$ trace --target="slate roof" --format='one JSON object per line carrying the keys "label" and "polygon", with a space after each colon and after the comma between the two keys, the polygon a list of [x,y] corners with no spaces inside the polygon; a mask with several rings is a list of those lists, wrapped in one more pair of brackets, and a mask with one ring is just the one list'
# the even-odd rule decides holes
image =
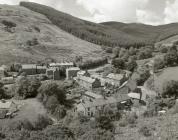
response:
{"label": "slate roof", "polygon": [[131,98],[140,100],[140,93],[136,93],[132,92],[127,95]]}
{"label": "slate roof", "polygon": [[52,67],[65,66],[73,66],[75,64],[72,62],[64,62],[60,63],[50,63],[49,66]]}
{"label": "slate roof", "polygon": [[94,83],[96,79],[91,78],[91,77],[82,76],[78,79],[89,83]]}
{"label": "slate roof", "polygon": [[46,69],[48,67],[44,66],[40,66],[35,64],[23,64],[22,67],[22,69]]}
{"label": "slate roof", "polygon": [[12,101],[4,101],[4,103],[1,99],[0,104],[0,109],[10,109],[10,108],[13,103]]}
{"label": "slate roof", "polygon": [[124,75],[122,74],[117,74],[111,73],[109,74],[108,74],[107,78],[120,81],[121,80],[123,79]]}
{"label": "slate roof", "polygon": [[71,70],[75,71],[79,71],[81,69],[78,67],[70,67],[72,68],[68,68],[67,71]]}
{"label": "slate roof", "polygon": [[92,92],[91,92],[88,91],[84,93],[84,95],[95,98],[96,99],[102,98],[102,95],[99,95]]}
{"label": "slate roof", "polygon": [[105,99],[104,98],[96,99],[95,100],[91,102],[92,101],[86,101],[83,103],[82,103],[85,108],[92,107],[101,106],[111,104],[117,103],[131,99],[126,95],[121,95],[121,96],[116,98],[112,97],[109,97]]}

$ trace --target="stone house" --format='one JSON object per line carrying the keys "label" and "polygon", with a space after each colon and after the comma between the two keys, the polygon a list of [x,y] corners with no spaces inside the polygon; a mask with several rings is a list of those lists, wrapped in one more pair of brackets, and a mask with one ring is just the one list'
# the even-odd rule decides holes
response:
{"label": "stone house", "polygon": [[66,68],[74,67],[74,63],[72,62],[62,62],[60,63],[51,63],[50,62],[49,67],[58,68],[63,68],[68,69]]}
{"label": "stone house", "polygon": [[82,96],[82,100],[87,101],[94,101],[92,100],[103,98],[103,96],[89,91],[87,91],[83,93]]}
{"label": "stone house", "polygon": [[90,73],[88,71],[84,71],[80,70],[82,71],[77,72],[77,77],[85,76],[86,77],[90,77]]}
{"label": "stone house", "polygon": [[9,115],[17,111],[17,105],[12,101],[10,101],[0,100],[0,119],[3,119],[7,117],[7,115]]}
{"label": "stone house", "polygon": [[117,74],[111,73],[107,75],[106,78],[105,82],[112,85],[116,86],[120,86],[124,81],[126,79],[125,74]]}
{"label": "stone house", "polygon": [[66,79],[69,80],[74,79],[72,78],[77,77],[77,74],[80,70],[80,68],[76,67],[72,67],[67,69],[66,70]]}
{"label": "stone house", "polygon": [[28,75],[45,74],[46,72],[47,67],[46,66],[42,66],[34,64],[25,64],[23,65],[22,66],[21,71],[26,73]]}
{"label": "stone house", "polygon": [[49,79],[56,80],[60,80],[61,79],[60,72],[59,68],[48,68],[46,72],[46,74]]}
{"label": "stone house", "polygon": [[92,89],[101,87],[101,83],[99,79],[95,79],[90,77],[82,76],[78,77],[77,76],[77,81],[79,85],[89,90],[93,90]]}
{"label": "stone house", "polygon": [[15,83],[15,78],[13,77],[3,77],[5,78],[1,78],[1,81],[4,85],[13,84]]}
{"label": "stone house", "polygon": [[130,98],[126,95],[121,95],[120,98],[109,97],[107,98],[99,98],[92,101],[84,101],[80,103],[77,105],[76,106],[73,111],[75,112],[73,113],[78,113],[82,114],[86,116],[93,117],[97,112],[102,110],[107,106],[111,107],[113,110],[117,110],[117,106],[119,103],[124,104],[126,103],[124,102],[130,101]]}

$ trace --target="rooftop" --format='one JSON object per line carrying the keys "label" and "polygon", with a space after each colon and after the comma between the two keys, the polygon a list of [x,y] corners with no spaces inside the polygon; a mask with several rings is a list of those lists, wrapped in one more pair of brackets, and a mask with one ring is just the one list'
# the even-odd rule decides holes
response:
{"label": "rooftop", "polygon": [[40,69],[46,69],[47,67],[46,66],[42,66],[34,64],[23,64],[22,67],[22,69],[37,69],[35,68]]}
{"label": "rooftop", "polygon": [[120,96],[116,98],[114,97],[109,97],[105,99],[103,98],[95,99],[95,100],[91,102],[92,101],[86,101],[83,103],[82,103],[84,107],[88,108],[89,107],[103,106],[104,105],[116,103],[125,101],[130,99],[127,95],[123,94],[125,95],[120,95]]}
{"label": "rooftop", "polygon": [[72,67],[67,69],[68,70],[74,70],[79,71],[81,69],[78,67]]}
{"label": "rooftop", "polygon": [[136,93],[132,92],[127,95],[131,98],[140,100],[141,95],[138,93]]}
{"label": "rooftop", "polygon": [[0,100],[0,109],[9,109],[13,103],[12,101],[8,101]]}
{"label": "rooftop", "polygon": [[102,95],[99,95],[92,92],[86,91],[88,92],[86,92],[83,94],[91,97],[92,97],[96,99],[103,98]]}
{"label": "rooftop", "polygon": [[107,75],[107,78],[120,81],[121,80],[123,79],[124,75],[122,74],[117,74],[111,73]]}
{"label": "rooftop", "polygon": [[64,62],[60,63],[50,63],[49,65],[50,67],[61,66],[73,66],[75,64],[72,62]]}
{"label": "rooftop", "polygon": [[91,77],[82,76],[78,79],[85,81],[89,83],[94,83],[96,79],[91,78]]}

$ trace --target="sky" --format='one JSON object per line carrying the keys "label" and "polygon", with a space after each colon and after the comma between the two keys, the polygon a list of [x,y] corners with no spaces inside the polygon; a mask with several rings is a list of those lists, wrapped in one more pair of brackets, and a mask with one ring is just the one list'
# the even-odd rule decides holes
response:
{"label": "sky", "polygon": [[[174,22],[178,22],[178,0],[22,0],[25,1],[29,1],[38,3],[50,6],[60,11],[62,11],[77,17],[83,19],[98,23],[101,22],[113,21],[129,23],[135,22],[136,23],[142,23],[146,24],[155,25],[166,24]],[[5,4],[16,5],[18,4],[20,0],[0,0],[0,4]]]}

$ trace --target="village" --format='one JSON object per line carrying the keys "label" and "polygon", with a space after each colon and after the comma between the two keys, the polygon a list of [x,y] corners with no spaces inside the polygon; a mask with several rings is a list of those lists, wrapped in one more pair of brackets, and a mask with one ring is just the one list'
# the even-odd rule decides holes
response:
{"label": "village", "polygon": [[[107,106],[111,107],[113,110],[117,110],[119,104],[121,105],[125,111],[129,111],[136,110],[139,116],[139,112],[142,111],[142,112],[146,110],[147,99],[150,96],[156,96],[156,93],[151,92],[143,86],[138,86],[131,78],[132,72],[126,70],[122,70],[119,74],[113,73],[104,74],[104,71],[98,70],[96,69],[82,70],[78,67],[75,67],[74,62],[63,62],[59,63],[49,63],[48,65],[28,64],[17,65],[18,71],[20,72],[11,72],[8,66],[2,65],[0,68],[1,77],[1,81],[7,91],[14,85],[16,81],[22,77],[35,77],[41,81],[56,81],[54,82],[63,81],[72,81],[72,83],[76,83],[78,86],[76,87],[82,89],[77,95],[78,98],[75,99],[75,103],[73,109],[73,114],[83,114],[84,116],[91,117],[95,116],[97,112],[103,110]],[[10,101],[2,99],[1,102],[0,109],[1,119],[11,116],[19,109],[12,98]],[[68,90],[67,98],[72,98],[76,97],[73,92],[76,88]],[[139,104],[139,108],[135,109],[133,104]],[[10,74],[12,75],[10,77],[6,76]],[[104,66],[98,69],[103,69]],[[109,65],[110,68],[110,64],[105,64]]]}

